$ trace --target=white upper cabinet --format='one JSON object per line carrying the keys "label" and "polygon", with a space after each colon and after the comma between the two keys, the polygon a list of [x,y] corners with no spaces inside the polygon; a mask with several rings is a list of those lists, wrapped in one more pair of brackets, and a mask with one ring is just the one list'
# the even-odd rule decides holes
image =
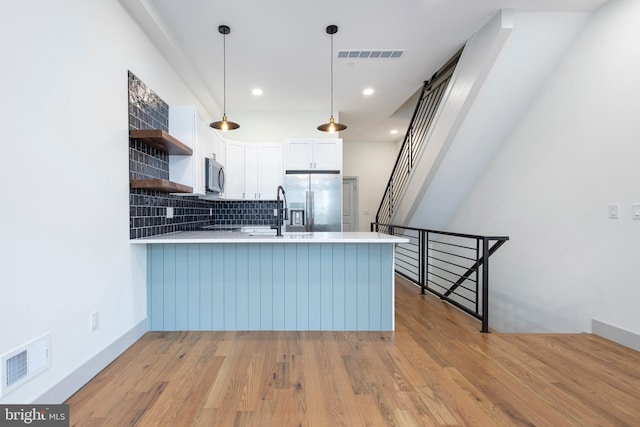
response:
{"label": "white upper cabinet", "polygon": [[244,199],[245,189],[245,150],[244,143],[228,139],[226,141],[226,159],[224,164],[225,168],[225,184],[224,199]]}
{"label": "white upper cabinet", "polygon": [[[261,143],[257,144],[257,154],[258,158],[257,167],[257,179],[256,184],[257,192],[254,198],[264,200],[276,200],[277,196],[277,187],[284,184],[283,151],[283,145],[280,143]],[[247,174],[247,181],[249,178],[249,174]]]}
{"label": "white upper cabinet", "polygon": [[244,198],[247,199],[257,199],[259,191],[258,186],[258,175],[259,163],[258,144],[249,143],[245,143],[244,148]]}
{"label": "white upper cabinet", "polygon": [[335,139],[289,139],[285,140],[285,170],[342,170],[342,139],[337,138]]}
{"label": "white upper cabinet", "polygon": [[229,199],[260,200],[275,200],[277,196],[277,185],[283,185],[284,173],[282,143],[244,143],[227,139],[226,178],[226,189],[224,198]]}
{"label": "white upper cabinet", "polygon": [[194,106],[170,106],[169,113],[169,133],[193,150],[192,156],[169,156],[169,180],[174,182],[192,187],[194,193],[179,193],[183,195],[206,195],[205,184],[205,157],[210,156],[214,151],[214,134],[204,118]]}
{"label": "white upper cabinet", "polygon": [[285,140],[285,167],[287,170],[292,169],[298,169],[302,170],[311,169],[313,165],[313,149],[311,140]]}

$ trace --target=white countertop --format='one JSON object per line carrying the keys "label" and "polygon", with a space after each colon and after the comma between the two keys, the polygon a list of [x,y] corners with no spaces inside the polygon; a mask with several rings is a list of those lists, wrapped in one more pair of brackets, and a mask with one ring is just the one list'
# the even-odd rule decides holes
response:
{"label": "white countertop", "polygon": [[408,243],[409,239],[381,233],[365,232],[323,232],[301,233],[286,233],[282,236],[278,236],[258,233],[254,234],[238,232],[201,230],[203,231],[185,231],[129,240],[133,244],[192,243]]}

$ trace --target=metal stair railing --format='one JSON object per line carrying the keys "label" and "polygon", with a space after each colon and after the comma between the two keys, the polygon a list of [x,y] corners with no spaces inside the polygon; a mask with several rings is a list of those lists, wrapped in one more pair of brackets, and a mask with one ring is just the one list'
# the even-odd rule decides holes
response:
{"label": "metal stair railing", "polygon": [[510,238],[505,236],[483,236],[417,228],[391,224],[371,223],[371,230],[404,237],[409,239],[409,243],[397,244],[395,248],[395,272],[421,287],[422,295],[428,291],[483,322],[481,332],[485,333],[489,332],[489,258]]}

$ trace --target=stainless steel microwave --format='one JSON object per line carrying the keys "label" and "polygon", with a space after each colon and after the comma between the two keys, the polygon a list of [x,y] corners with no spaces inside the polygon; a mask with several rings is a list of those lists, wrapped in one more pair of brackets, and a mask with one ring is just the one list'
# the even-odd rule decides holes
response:
{"label": "stainless steel microwave", "polygon": [[205,158],[205,178],[206,190],[207,192],[222,193],[224,189],[225,180],[224,167],[213,158]]}

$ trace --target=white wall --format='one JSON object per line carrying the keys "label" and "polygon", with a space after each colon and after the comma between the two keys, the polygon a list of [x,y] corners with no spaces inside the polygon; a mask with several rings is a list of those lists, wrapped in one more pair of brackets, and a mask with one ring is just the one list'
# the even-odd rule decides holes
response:
{"label": "white wall", "polygon": [[[637,314],[637,303],[640,299],[640,280],[636,270],[640,254],[640,221],[631,220],[631,203],[640,203],[640,115],[640,2],[633,0],[613,0],[593,15],[539,95],[522,117],[476,186],[446,228],[481,234],[509,235],[511,240],[493,256],[490,326],[502,331],[552,331],[569,332],[590,331],[592,317],[636,334],[640,334],[640,318]],[[622,217],[618,220],[608,220],[607,205],[614,202],[622,203]]]}
{"label": "white wall", "polygon": [[370,231],[370,222],[374,222],[377,211],[396,159],[397,153],[396,143],[384,142],[344,142],[343,147],[343,177],[358,177],[359,192],[358,196],[359,212],[358,222],[360,231]]}
{"label": "white wall", "polygon": [[[144,320],[146,316],[145,248],[132,248],[129,243],[127,69],[131,70],[169,104],[194,104],[196,100],[117,2],[88,2],[83,0],[51,1],[8,2],[3,8],[4,19],[0,31],[3,42],[3,65],[0,69],[0,114],[3,130],[0,175],[1,212],[0,231],[0,355],[46,332],[51,332],[51,368],[1,399],[1,403],[29,403],[58,384],[77,369]],[[100,328],[89,333],[89,316],[92,311],[99,311]]]}

